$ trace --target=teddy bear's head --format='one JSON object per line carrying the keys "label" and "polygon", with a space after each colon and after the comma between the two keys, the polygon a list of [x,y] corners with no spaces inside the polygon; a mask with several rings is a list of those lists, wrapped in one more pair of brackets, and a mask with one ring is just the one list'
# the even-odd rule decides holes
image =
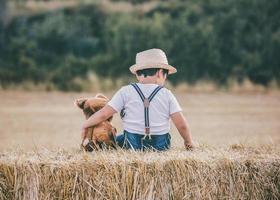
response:
{"label": "teddy bear's head", "polygon": [[[95,96],[90,98],[82,98],[78,99],[75,101],[75,105],[76,105],[81,109],[82,109],[84,114],[86,118],[87,119],[96,112],[98,111],[106,105],[109,100],[107,97],[100,93]],[[107,120],[110,121],[111,121],[112,117]]]}

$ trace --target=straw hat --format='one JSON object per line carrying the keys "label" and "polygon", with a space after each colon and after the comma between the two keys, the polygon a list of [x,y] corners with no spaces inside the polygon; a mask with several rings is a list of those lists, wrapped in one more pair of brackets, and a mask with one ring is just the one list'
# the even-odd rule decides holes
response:
{"label": "straw hat", "polygon": [[168,61],[166,56],[164,52],[160,49],[151,49],[137,53],[136,58],[136,64],[133,65],[129,68],[132,73],[136,75],[136,71],[144,69],[155,68],[159,68],[166,69],[168,70],[168,74],[172,74],[177,72],[176,68],[173,67],[168,64]]}

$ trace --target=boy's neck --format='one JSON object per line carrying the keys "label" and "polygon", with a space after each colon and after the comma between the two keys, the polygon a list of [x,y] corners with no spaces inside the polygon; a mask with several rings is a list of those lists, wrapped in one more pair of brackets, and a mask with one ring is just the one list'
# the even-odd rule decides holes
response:
{"label": "boy's neck", "polygon": [[146,78],[141,78],[139,81],[139,83],[144,84],[157,84],[157,79],[154,77],[144,77]]}

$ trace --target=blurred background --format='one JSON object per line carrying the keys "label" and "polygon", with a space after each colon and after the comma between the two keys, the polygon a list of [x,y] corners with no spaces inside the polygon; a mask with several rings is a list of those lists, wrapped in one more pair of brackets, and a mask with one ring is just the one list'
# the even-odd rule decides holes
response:
{"label": "blurred background", "polygon": [[[50,0],[41,1],[21,0],[0,0],[0,91],[2,104],[0,106],[0,136],[2,147],[9,147],[13,139],[15,145],[23,144],[26,137],[34,144],[43,143],[58,145],[60,131],[71,147],[76,146],[83,117],[82,113],[73,106],[73,100],[82,96],[93,96],[95,92],[105,92],[110,98],[119,87],[135,80],[128,69],[135,61],[135,53],[151,48],[162,48],[166,53],[170,64],[176,67],[179,73],[169,77],[168,87],[174,90],[190,122],[194,135],[198,141],[217,145],[250,140],[255,136],[262,142],[279,141],[280,129],[280,105],[279,101],[280,69],[280,1],[276,0],[151,0]],[[121,129],[120,120],[116,118],[117,126]],[[11,137],[16,131],[17,139]],[[60,93],[65,90],[69,93]]]}
{"label": "blurred background", "polygon": [[221,86],[229,85],[234,81],[241,83],[246,80],[265,86],[280,84],[280,0],[272,0],[268,2],[264,0],[175,0],[171,1],[141,0],[128,0],[124,1],[110,0],[47,0],[43,1],[15,0],[0,0],[0,20],[0,84],[2,88],[25,83],[38,85],[49,90],[55,89],[67,91],[79,91],[92,89],[91,83],[99,79],[108,78],[116,83],[121,80],[128,79],[129,74],[128,67],[135,63],[135,54],[140,51],[155,47],[163,49],[166,53],[171,64],[177,67],[180,73],[170,77],[170,83],[177,84],[184,82],[194,84],[200,81],[209,81]]}

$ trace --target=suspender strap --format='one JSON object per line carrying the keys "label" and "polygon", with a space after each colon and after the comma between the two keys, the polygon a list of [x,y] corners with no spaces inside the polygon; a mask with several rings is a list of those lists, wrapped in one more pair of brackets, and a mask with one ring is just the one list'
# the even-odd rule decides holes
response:
{"label": "suspender strap", "polygon": [[159,90],[163,88],[162,86],[155,87],[157,88],[152,92],[148,98],[146,98],[141,90],[136,83],[133,83],[131,84],[139,95],[143,103],[144,107],[144,111],[145,125],[145,134],[148,135],[149,135],[150,131],[149,118],[149,105],[152,100],[159,91]]}
{"label": "suspender strap", "polygon": [[139,95],[142,101],[144,102],[145,96],[144,95],[136,83],[132,83],[131,85],[132,85]]}
{"label": "suspender strap", "polygon": [[150,103],[154,97],[159,91],[161,88],[162,90],[162,86],[158,86],[152,93],[148,98],[149,100]]}

